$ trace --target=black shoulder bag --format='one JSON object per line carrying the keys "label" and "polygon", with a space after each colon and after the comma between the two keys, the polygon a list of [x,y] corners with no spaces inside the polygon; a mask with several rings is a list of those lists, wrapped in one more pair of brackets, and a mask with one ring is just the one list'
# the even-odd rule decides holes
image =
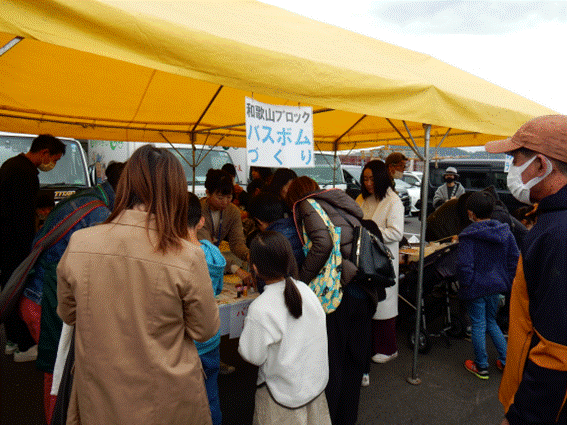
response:
{"label": "black shoulder bag", "polygon": [[350,260],[354,263],[358,270],[356,277],[356,283],[369,289],[378,289],[379,293],[383,293],[385,298],[384,288],[393,286],[396,282],[396,276],[393,264],[393,255],[383,241],[380,230],[374,221],[370,220],[361,220],[361,225],[354,225],[349,218],[337,209],[343,217],[353,227],[353,247],[351,253]]}

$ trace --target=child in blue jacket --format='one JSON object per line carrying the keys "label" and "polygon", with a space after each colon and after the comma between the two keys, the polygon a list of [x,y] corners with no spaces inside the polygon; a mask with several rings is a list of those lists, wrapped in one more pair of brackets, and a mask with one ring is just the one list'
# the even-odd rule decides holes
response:
{"label": "child in blue jacket", "polygon": [[506,361],[507,342],[496,321],[496,317],[501,293],[510,291],[518,263],[519,251],[509,225],[490,219],[494,206],[494,200],[488,193],[482,191],[471,194],[466,203],[469,219],[473,222],[459,234],[458,260],[459,266],[459,297],[466,301],[468,313],[471,321],[471,336],[476,360],[466,360],[464,365],[466,369],[481,379],[488,379],[488,357],[486,349],[486,333],[489,334],[498,352],[497,367],[502,370]]}
{"label": "child in blue jacket", "polygon": [[[226,260],[218,248],[214,244],[207,240],[198,240],[197,235],[197,231],[204,226],[204,219],[201,204],[197,196],[189,191],[188,214],[189,242],[201,246],[204,252],[215,296],[219,295],[223,288],[223,283],[224,269],[226,265]],[[206,376],[205,383],[212,419],[213,425],[220,425],[222,421],[218,388],[218,376],[220,368],[220,329],[215,336],[204,342],[194,341]]]}

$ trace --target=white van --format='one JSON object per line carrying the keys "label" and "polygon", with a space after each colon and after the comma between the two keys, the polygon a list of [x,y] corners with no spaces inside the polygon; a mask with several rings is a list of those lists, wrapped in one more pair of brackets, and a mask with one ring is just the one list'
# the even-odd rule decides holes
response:
{"label": "white van", "polygon": [[[47,193],[57,202],[66,197],[91,186],[88,173],[86,157],[83,149],[79,141],[69,138],[58,137],[66,146],[66,151],[52,171],[39,173],[40,187],[40,193]],[[37,135],[0,132],[0,166],[8,159],[21,153],[27,153]]]}
{"label": "white van", "polygon": [[[169,150],[179,159],[183,166],[187,178],[188,190],[193,192],[200,198],[206,196],[204,184],[207,172],[210,168],[219,169],[226,163],[232,163],[232,159],[226,150],[220,147],[198,146],[195,155],[195,161],[198,164],[195,169],[195,182],[193,182],[193,150],[191,144],[173,144],[173,146],[167,143],[150,143],[158,148],[165,148]],[[117,161],[122,162],[126,161],[136,149],[148,143],[142,142],[125,142],[107,141],[89,140],[88,145],[88,154],[91,171],[98,182],[104,174],[107,165],[112,161]],[[236,182],[239,183],[238,176]]]}
{"label": "white van", "polygon": [[[333,154],[314,153],[314,167],[310,168],[297,168],[289,167],[299,176],[308,176],[314,179],[322,189],[326,189],[334,187],[339,189],[346,190],[347,186],[343,173],[341,169],[341,164],[339,156],[336,157],[336,162]],[[249,168],[247,164],[246,152],[246,148],[228,148],[228,152],[231,157],[236,169],[242,185],[246,185],[249,181]],[[273,167],[273,172],[277,169]]]}
{"label": "white van", "polygon": [[298,176],[306,176],[310,177],[317,182],[321,189],[338,188],[338,189],[347,190],[347,185],[343,173],[339,156],[335,156],[331,154],[314,153],[314,167],[310,168],[292,168]]}

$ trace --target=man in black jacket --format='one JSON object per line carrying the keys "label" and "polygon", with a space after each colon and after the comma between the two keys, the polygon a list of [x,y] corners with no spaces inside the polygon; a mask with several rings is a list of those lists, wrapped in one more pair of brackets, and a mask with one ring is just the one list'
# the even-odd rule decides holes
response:
{"label": "man in black jacket", "polygon": [[[41,135],[34,139],[29,152],[15,156],[5,161],[0,168],[0,288],[3,288],[13,272],[31,251],[31,246],[35,233],[35,219],[36,201],[39,189],[38,169],[46,172],[52,170],[57,162],[65,152],[65,144],[58,139],[50,135]],[[20,318],[16,310],[5,324],[7,340],[13,343],[6,346],[6,355],[16,351],[26,352],[31,348],[33,352],[29,357],[17,356],[23,360],[35,360],[37,349],[24,322]]]}

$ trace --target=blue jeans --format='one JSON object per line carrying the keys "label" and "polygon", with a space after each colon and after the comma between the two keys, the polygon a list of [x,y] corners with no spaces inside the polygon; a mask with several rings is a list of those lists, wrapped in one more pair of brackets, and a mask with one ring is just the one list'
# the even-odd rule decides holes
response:
{"label": "blue jeans", "polygon": [[199,356],[206,376],[205,384],[212,418],[213,425],[220,425],[222,421],[222,416],[220,406],[220,401],[218,387],[218,376],[220,368],[220,349],[218,345],[216,348]]}
{"label": "blue jeans", "polygon": [[507,342],[501,330],[496,321],[496,316],[499,303],[499,294],[495,294],[477,298],[468,301],[467,306],[472,328],[471,337],[473,345],[476,365],[480,368],[488,368],[488,357],[486,349],[486,332],[490,335],[498,353],[498,358],[504,365],[506,361]]}

